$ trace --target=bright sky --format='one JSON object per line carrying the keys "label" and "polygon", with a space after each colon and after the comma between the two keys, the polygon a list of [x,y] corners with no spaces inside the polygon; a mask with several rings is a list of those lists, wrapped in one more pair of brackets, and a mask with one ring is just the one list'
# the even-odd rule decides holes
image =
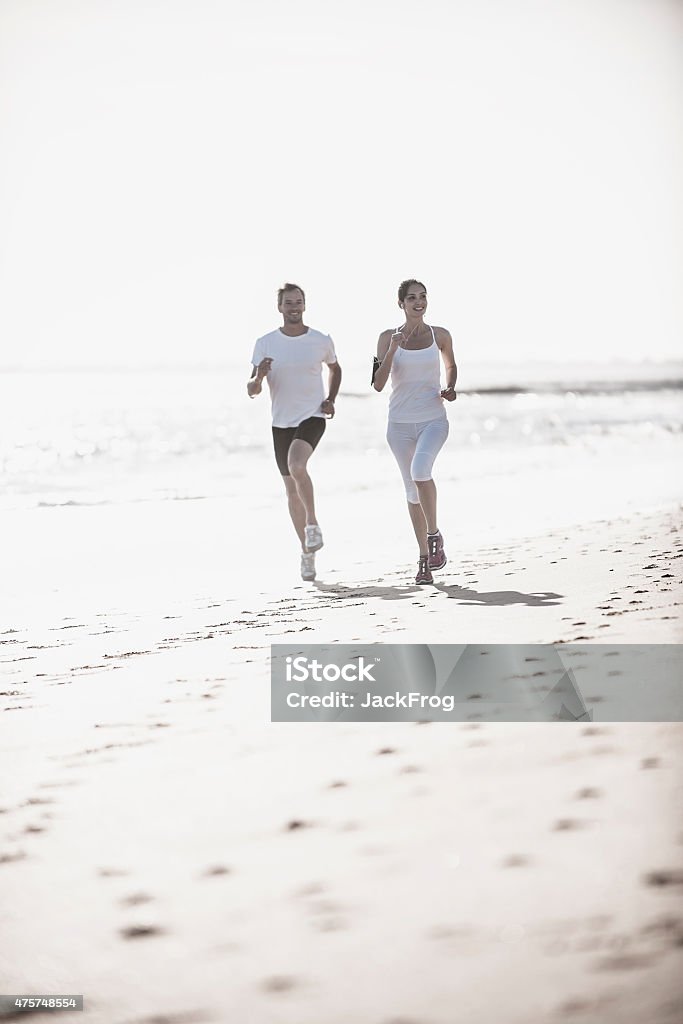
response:
{"label": "bright sky", "polygon": [[333,333],[342,362],[369,359],[380,330],[400,321],[394,293],[402,277],[419,276],[430,291],[429,321],[451,328],[461,360],[665,358],[683,355],[683,61],[683,4],[668,0],[311,0],[0,0],[0,365],[138,365],[249,360],[253,338],[277,325],[276,288],[289,278],[308,291],[308,323]]}

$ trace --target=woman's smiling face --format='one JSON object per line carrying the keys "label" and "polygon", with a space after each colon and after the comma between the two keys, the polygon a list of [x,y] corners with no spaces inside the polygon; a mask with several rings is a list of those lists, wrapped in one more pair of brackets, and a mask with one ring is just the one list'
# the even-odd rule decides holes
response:
{"label": "woman's smiling face", "polygon": [[427,308],[427,296],[426,289],[421,284],[413,283],[409,288],[407,293],[403,301],[402,306],[406,315],[411,315],[415,318],[422,316]]}

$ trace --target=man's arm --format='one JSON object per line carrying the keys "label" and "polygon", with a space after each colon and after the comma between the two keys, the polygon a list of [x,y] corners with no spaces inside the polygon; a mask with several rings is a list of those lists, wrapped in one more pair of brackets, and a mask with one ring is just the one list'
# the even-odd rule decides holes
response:
{"label": "man's arm", "polygon": [[272,362],[271,358],[265,357],[258,365],[252,367],[252,376],[247,384],[247,393],[251,399],[262,392],[262,381],[269,371]]}
{"label": "man's arm", "polygon": [[326,415],[330,417],[334,417],[335,408],[334,404],[340,387],[342,376],[342,372],[339,362],[328,364],[328,393],[327,398],[321,403],[321,411]]}

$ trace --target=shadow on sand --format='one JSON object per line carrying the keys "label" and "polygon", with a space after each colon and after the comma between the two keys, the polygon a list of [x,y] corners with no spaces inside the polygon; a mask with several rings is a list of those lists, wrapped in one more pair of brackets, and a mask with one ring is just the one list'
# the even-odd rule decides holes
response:
{"label": "shadow on sand", "polygon": [[512,590],[508,591],[502,591],[482,592],[457,586],[449,586],[435,583],[434,588],[444,593],[450,598],[457,599],[461,604],[487,606],[503,606],[521,604],[531,607],[544,607],[555,606],[559,604],[564,595],[551,592],[527,593]]}
{"label": "shadow on sand", "polygon": [[367,598],[379,598],[383,600],[395,601],[414,597],[428,588],[414,584],[402,586],[388,586],[382,587],[374,585],[366,585],[352,586],[341,584],[327,584],[316,580],[312,586],[325,595],[347,600]]}
{"label": "shadow on sand", "polygon": [[415,584],[402,586],[381,586],[369,585],[351,586],[340,584],[327,584],[316,580],[313,585],[322,594],[342,600],[349,600],[367,598],[377,598],[390,601],[402,600],[414,597],[419,594],[428,594],[435,589],[445,594],[449,598],[457,599],[461,604],[476,606],[503,606],[519,604],[529,607],[546,607],[558,605],[564,595],[551,592],[531,593],[526,594],[518,591],[502,591],[482,592],[457,586],[451,586],[435,583],[433,587]]}

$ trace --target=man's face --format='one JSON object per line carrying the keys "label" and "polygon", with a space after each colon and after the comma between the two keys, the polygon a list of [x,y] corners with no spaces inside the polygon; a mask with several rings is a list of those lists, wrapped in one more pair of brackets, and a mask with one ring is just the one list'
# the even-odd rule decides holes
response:
{"label": "man's face", "polygon": [[285,325],[295,325],[301,323],[305,305],[303,296],[299,289],[287,290],[283,295],[281,302],[278,308],[283,317]]}

